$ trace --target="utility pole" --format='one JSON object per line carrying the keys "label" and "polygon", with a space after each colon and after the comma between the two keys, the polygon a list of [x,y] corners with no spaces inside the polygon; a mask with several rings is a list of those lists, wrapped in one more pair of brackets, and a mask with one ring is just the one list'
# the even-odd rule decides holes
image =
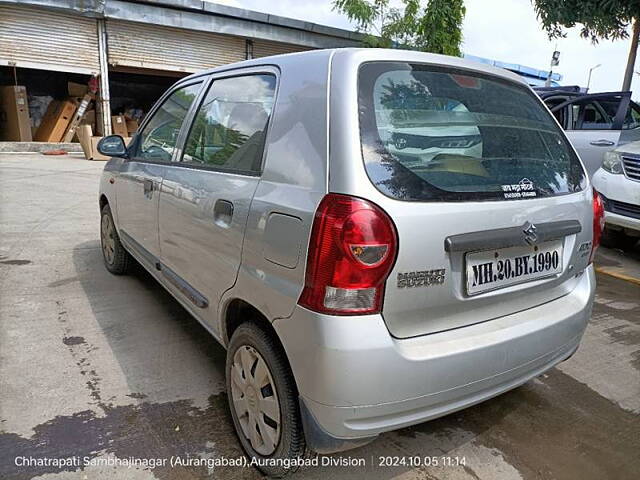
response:
{"label": "utility pole", "polygon": [[640,21],[636,18],[633,22],[633,26],[631,40],[631,44],[623,83],[622,88],[623,91],[628,91],[631,89],[632,73],[634,70],[635,62],[637,54],[640,34]]}

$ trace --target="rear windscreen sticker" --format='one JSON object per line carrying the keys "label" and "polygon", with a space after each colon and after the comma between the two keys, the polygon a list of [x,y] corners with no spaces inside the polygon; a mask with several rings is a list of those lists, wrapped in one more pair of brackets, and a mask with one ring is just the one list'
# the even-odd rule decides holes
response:
{"label": "rear windscreen sticker", "polygon": [[536,197],[537,195],[532,181],[526,178],[524,178],[516,184],[506,184],[501,186],[502,190],[504,194],[504,198],[508,199],[517,198],[527,198]]}

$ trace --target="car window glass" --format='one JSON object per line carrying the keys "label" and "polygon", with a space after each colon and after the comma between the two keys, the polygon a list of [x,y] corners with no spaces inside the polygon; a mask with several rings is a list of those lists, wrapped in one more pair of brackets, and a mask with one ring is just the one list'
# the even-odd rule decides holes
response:
{"label": "car window glass", "polygon": [[276,80],[274,75],[266,74],[257,74],[240,77],[227,78],[214,81],[196,115],[184,149],[183,161],[193,164],[205,165],[235,172],[255,174],[260,171],[264,143],[267,125],[273,104]]}
{"label": "car window glass", "polygon": [[[565,107],[560,109],[553,112],[552,113],[562,127],[566,129],[567,127],[567,107]],[[563,103],[568,99],[564,98],[552,98],[554,99],[544,100],[550,110],[557,106]]]}
{"label": "car window glass", "polygon": [[627,110],[623,125],[623,129],[628,130],[635,129],[640,127],[640,107],[637,105],[631,102]]}
{"label": "car window glass", "polygon": [[505,200],[553,196],[582,190],[585,184],[584,170],[557,124],[535,95],[526,87],[490,76],[418,64],[383,62],[369,62],[361,67],[359,75],[359,114],[363,157],[367,174],[377,188],[392,198],[413,201],[430,201]]}
{"label": "car window glass", "polygon": [[579,107],[578,118],[582,115],[582,123],[580,128],[584,130],[589,129],[610,129],[612,124],[612,118],[606,115],[604,111],[600,108],[598,103],[590,103]]}
{"label": "car window glass", "polygon": [[152,117],[139,134],[136,144],[133,158],[149,160],[170,162],[176,146],[181,126],[191,105],[195,99],[203,83],[196,83],[174,91],[155,112]]}
{"label": "car window glass", "polygon": [[593,100],[586,99],[582,101],[578,101],[572,105],[573,111],[573,130],[609,130],[613,128],[613,123],[620,103],[620,99],[614,97],[610,98],[608,97],[603,99]]}

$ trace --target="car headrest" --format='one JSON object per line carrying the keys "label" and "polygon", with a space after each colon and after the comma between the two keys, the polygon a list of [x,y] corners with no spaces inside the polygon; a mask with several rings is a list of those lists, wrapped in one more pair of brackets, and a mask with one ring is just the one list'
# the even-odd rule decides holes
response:
{"label": "car headrest", "polygon": [[592,109],[585,109],[583,122],[592,123],[594,123],[596,119],[596,111]]}

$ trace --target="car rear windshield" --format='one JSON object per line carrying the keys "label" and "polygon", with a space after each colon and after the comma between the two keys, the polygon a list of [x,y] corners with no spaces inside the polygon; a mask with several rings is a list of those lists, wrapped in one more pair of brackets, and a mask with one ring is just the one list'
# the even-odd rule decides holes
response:
{"label": "car rear windshield", "polygon": [[584,170],[563,133],[547,110],[528,88],[496,77],[456,69],[395,62],[372,62],[361,65],[359,73],[359,112],[362,149],[367,174],[379,190],[395,199],[415,201],[517,200],[562,195],[582,190],[586,183]]}

